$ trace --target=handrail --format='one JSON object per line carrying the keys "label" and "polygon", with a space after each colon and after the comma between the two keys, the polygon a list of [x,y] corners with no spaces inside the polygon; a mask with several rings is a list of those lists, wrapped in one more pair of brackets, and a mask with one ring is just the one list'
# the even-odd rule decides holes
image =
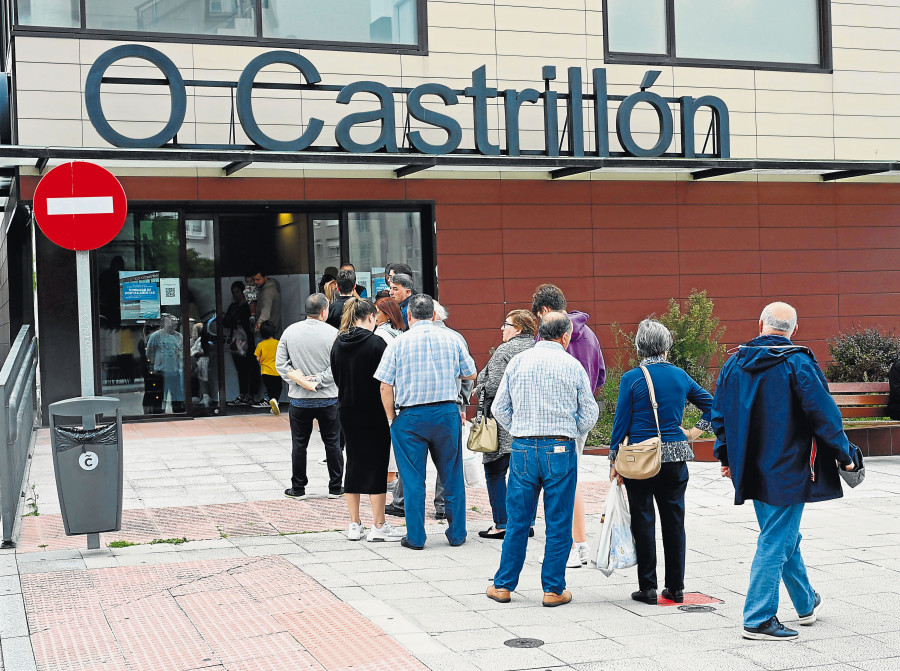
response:
{"label": "handrail", "polygon": [[20,330],[0,371],[0,521],[2,525],[2,548],[15,547],[12,537],[18,513],[18,508],[23,499],[23,486],[34,435],[33,431],[37,414],[36,376],[38,359],[37,338],[33,336],[30,325],[25,325]]}

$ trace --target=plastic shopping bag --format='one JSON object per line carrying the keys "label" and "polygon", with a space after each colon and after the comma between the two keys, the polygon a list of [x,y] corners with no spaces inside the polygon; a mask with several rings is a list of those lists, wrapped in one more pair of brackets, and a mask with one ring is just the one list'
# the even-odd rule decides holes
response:
{"label": "plastic shopping bag", "polygon": [[605,504],[601,522],[601,528],[591,548],[591,561],[605,576],[610,576],[616,568],[627,568],[636,565],[637,561],[634,541],[630,526],[631,517],[627,507],[624,491],[624,486],[620,486],[614,481],[611,485]]}
{"label": "plastic shopping bag", "polygon": [[[471,451],[467,449],[461,449],[463,464],[464,478],[466,487],[473,488],[478,488],[485,487],[486,483],[483,465],[483,461],[481,453]],[[468,436],[471,426],[470,422],[466,421],[463,425],[462,430],[462,437],[461,446],[467,445]]]}

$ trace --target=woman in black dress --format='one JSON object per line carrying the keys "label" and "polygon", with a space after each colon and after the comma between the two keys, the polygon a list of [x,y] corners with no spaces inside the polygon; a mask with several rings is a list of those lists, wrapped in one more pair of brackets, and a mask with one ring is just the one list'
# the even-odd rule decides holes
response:
{"label": "woman in black dress", "polygon": [[331,367],[338,389],[339,415],[346,443],[345,497],[350,515],[347,537],[351,540],[361,540],[365,530],[360,520],[359,507],[361,494],[369,494],[375,524],[366,535],[366,541],[400,541],[404,534],[403,530],[393,528],[385,519],[386,481],[390,449],[390,430],[380,396],[380,382],[373,377],[387,346],[382,338],[374,334],[377,309],[370,301],[352,297],[344,306],[340,331],[331,351]]}

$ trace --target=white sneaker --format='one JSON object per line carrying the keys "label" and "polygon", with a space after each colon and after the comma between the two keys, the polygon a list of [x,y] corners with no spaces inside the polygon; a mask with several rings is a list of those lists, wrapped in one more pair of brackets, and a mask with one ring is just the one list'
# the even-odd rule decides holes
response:
{"label": "white sneaker", "polygon": [[394,541],[399,542],[406,534],[405,530],[401,528],[394,528],[390,523],[386,521],[381,528],[371,527],[365,539],[369,542],[375,542]]}
{"label": "white sneaker", "polygon": [[583,565],[581,559],[580,554],[577,547],[571,549],[569,556],[566,563],[566,568],[579,568]]}
{"label": "white sneaker", "polygon": [[576,543],[575,546],[578,552],[579,557],[583,566],[588,563],[590,550],[588,543]]}
{"label": "white sneaker", "polygon": [[347,536],[348,540],[355,541],[361,540],[365,531],[365,527],[361,524],[351,522],[348,527]]}

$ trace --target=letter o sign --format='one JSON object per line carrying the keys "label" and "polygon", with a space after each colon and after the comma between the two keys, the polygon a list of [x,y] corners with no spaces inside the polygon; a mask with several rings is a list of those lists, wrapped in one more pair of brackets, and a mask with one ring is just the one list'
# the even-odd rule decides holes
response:
{"label": "letter o sign", "polygon": [[87,451],[80,455],[79,460],[79,465],[83,470],[88,471],[94,470],[97,466],[99,462],[98,456],[95,452]]}
{"label": "letter o sign", "polygon": [[[93,125],[103,139],[116,147],[155,148],[162,146],[174,138],[184,121],[186,110],[186,90],[183,78],[174,63],[162,52],[147,46],[129,44],[115,47],[102,54],[93,64],[88,74],[85,85],[85,101],[88,114]],[[110,65],[125,58],[139,58],[150,62],[157,66],[165,77],[169,87],[171,99],[171,110],[167,125],[158,133],[148,138],[131,138],[114,130],[103,113],[100,96],[102,79]]]}

